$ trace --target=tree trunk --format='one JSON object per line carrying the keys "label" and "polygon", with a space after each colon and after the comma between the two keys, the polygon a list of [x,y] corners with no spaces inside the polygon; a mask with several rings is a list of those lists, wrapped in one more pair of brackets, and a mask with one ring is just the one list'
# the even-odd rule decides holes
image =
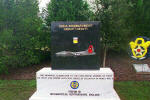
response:
{"label": "tree trunk", "polygon": [[103,67],[106,67],[106,57],[107,49],[105,45],[104,49],[104,53],[103,62]]}

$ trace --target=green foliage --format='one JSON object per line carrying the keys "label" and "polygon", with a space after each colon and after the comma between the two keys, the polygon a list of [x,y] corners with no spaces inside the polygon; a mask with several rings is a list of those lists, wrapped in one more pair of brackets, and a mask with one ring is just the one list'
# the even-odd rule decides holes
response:
{"label": "green foliage", "polygon": [[51,1],[48,6],[47,13],[46,22],[48,27],[49,25],[50,27],[51,22],[54,21],[85,21],[90,20],[89,18],[91,17],[92,13],[93,12],[89,10],[89,6],[86,1],[80,0],[51,0]]}
{"label": "green foliage", "polygon": [[138,0],[135,2],[136,1],[132,1],[134,5],[133,7],[133,9],[134,7],[132,16],[132,21],[131,23],[133,27],[132,29],[132,33],[136,36],[145,36],[150,37],[150,29],[149,31],[150,27],[150,20],[149,22],[150,18],[150,10],[149,5],[150,7],[150,1],[146,0]]}
{"label": "green foliage", "polygon": [[95,15],[95,20],[97,20],[101,21],[102,24],[101,31],[103,39],[103,44],[106,48],[114,50],[118,52],[126,51],[128,47],[127,47],[130,40],[135,37],[140,36],[145,36],[150,37],[150,25],[149,27],[150,21],[150,10],[149,5],[150,7],[150,1],[146,0],[95,0],[95,5],[97,9],[96,8]]}
{"label": "green foliage", "polygon": [[45,48],[47,44],[47,40],[43,40],[49,37],[45,36],[46,32],[44,35],[44,29],[45,25],[43,25],[43,22],[38,15],[39,11],[38,4],[37,0],[0,0],[0,64],[0,73],[7,73],[7,69],[11,67],[11,68],[28,66],[28,65],[40,63],[39,62],[44,59],[43,54],[42,52],[41,54],[41,48]]}
{"label": "green foliage", "polygon": [[112,49],[118,52],[126,49],[129,41],[128,35],[131,33],[131,29],[128,25],[128,20],[130,17],[131,12],[130,10],[131,8],[127,1],[128,0],[96,0],[96,3],[95,1],[97,8],[95,14],[95,20],[97,20],[101,21],[102,27],[100,28],[102,36],[103,41],[103,46],[109,49]]}

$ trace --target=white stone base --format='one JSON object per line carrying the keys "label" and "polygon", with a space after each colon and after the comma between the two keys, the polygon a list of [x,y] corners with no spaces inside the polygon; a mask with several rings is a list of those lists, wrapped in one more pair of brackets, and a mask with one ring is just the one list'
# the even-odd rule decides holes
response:
{"label": "white stone base", "polygon": [[136,71],[136,72],[140,73],[138,72],[143,73],[141,72],[146,73],[144,72],[149,73],[150,73],[150,69],[148,65],[149,64],[133,64],[133,66]]}
{"label": "white stone base", "polygon": [[[114,83],[114,75],[113,71],[109,68],[100,68],[100,70],[51,70],[51,68],[43,68],[43,69],[39,71],[36,73],[37,89],[35,93],[33,95],[29,100],[82,100],[120,100],[119,96],[118,96],[113,87]],[[75,84],[72,84],[72,82],[74,83],[75,81]]]}
{"label": "white stone base", "polygon": [[119,96],[118,95],[115,90],[113,90],[109,92],[101,95],[102,96],[96,97],[86,97],[72,96],[66,96],[68,97],[64,96],[52,96],[46,95],[48,96],[43,96],[39,95],[36,91],[29,100],[120,100]]}

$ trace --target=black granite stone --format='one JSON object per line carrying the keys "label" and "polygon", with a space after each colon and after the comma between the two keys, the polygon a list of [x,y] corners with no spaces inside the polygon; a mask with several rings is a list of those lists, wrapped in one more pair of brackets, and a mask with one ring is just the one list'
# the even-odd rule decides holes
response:
{"label": "black granite stone", "polygon": [[100,24],[99,22],[89,21],[80,21],[78,22],[52,22],[51,25],[51,49],[52,65],[52,69],[80,69],[78,70],[85,69],[99,69],[100,67],[100,45],[101,47],[100,40]]}

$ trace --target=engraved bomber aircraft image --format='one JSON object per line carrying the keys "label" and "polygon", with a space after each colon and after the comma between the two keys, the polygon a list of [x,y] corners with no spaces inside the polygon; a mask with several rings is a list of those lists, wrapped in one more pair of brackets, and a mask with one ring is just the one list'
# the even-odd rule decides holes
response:
{"label": "engraved bomber aircraft image", "polygon": [[57,56],[67,57],[68,56],[76,56],[74,57],[79,56],[84,56],[95,55],[96,53],[95,54],[93,45],[89,45],[89,48],[87,50],[83,51],[76,52],[66,51],[57,52],[56,55]]}

